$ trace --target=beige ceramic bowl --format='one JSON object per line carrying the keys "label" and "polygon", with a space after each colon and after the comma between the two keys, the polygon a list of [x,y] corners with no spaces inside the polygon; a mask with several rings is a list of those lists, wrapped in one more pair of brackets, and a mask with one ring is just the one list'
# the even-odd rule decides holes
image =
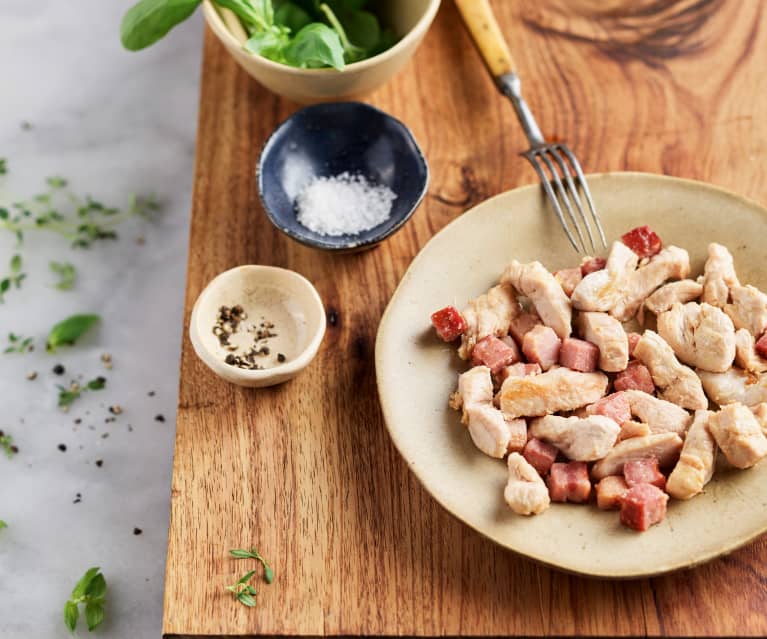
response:
{"label": "beige ceramic bowl", "polygon": [[[514,258],[524,262],[539,260],[552,270],[578,265],[580,258],[571,248],[537,184],[504,193],[465,213],[432,238],[406,272],[380,324],[376,346],[376,365],[379,393],[388,430],[405,461],[432,495],[451,513],[499,544],[547,564],[581,574],[625,578],[651,575],[697,564],[732,550],[767,531],[767,510],[764,497],[767,480],[767,459],[748,471],[720,468],[704,493],[688,501],[670,501],[666,520],[641,535],[620,525],[616,511],[600,512],[595,505],[554,504],[539,517],[516,516],[502,500],[507,471],[504,462],[487,457],[474,447],[458,413],[448,408],[448,398],[467,363],[459,361],[453,346],[439,342],[430,326],[429,313],[450,303],[460,307],[496,283],[503,266]],[[767,290],[767,266],[764,259],[764,239],[767,235],[767,210],[729,192],[699,182],[635,173],[589,175],[589,185],[610,240],[636,226],[650,224],[666,242],[689,250],[694,277],[702,271],[709,241],[726,244],[733,253],[740,280]]]}
{"label": "beige ceramic bowl", "polygon": [[[318,350],[326,329],[325,311],[321,300],[315,288],[306,278],[292,271],[275,267],[255,265],[245,265],[224,272],[212,280],[199,296],[192,311],[189,333],[195,352],[214,373],[231,383],[251,387],[271,386],[289,380],[309,365]],[[261,322],[273,322],[275,336],[268,340],[269,355],[263,357],[264,370],[246,370],[227,364],[224,360],[230,352],[223,347],[212,330],[221,306],[231,307],[240,304],[248,317],[242,324],[242,329],[232,336],[230,342],[248,349],[254,342],[252,332],[247,332],[249,327],[257,328]],[[283,364],[277,361],[278,353],[286,356]]]}
{"label": "beige ceramic bowl", "polygon": [[210,0],[205,0],[203,4],[205,19],[212,30],[239,64],[258,81],[272,91],[300,103],[313,103],[343,99],[368,93],[386,82],[401,69],[414,53],[435,17],[441,0],[389,0],[381,3],[380,15],[384,23],[391,26],[401,39],[395,46],[372,58],[348,65],[342,72],[331,69],[301,69],[283,65],[244,51],[242,33],[238,38],[228,29],[219,13]]}

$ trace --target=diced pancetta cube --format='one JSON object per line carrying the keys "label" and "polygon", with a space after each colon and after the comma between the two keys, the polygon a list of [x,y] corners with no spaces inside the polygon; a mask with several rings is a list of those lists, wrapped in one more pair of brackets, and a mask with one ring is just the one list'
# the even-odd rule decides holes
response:
{"label": "diced pancetta cube", "polygon": [[539,325],[527,332],[523,340],[522,350],[528,361],[540,364],[541,368],[545,371],[558,362],[561,345],[561,341],[554,330],[547,326]]}
{"label": "diced pancetta cube", "polygon": [[641,226],[633,229],[622,236],[621,239],[625,245],[631,249],[641,258],[650,257],[660,252],[662,246],[662,242],[659,236],[647,226]]}
{"label": "diced pancetta cube", "polygon": [[651,434],[652,432],[649,425],[645,423],[631,420],[621,423],[621,429],[617,441],[619,442],[636,437],[643,437]]}
{"label": "diced pancetta cube", "polygon": [[627,461],[624,465],[623,472],[626,483],[631,487],[636,485],[645,483],[654,485],[662,490],[665,488],[666,480],[665,476],[659,471],[657,458],[651,457],[647,458]]}
{"label": "diced pancetta cube", "polygon": [[575,268],[565,269],[555,272],[554,276],[561,286],[563,290],[568,297],[571,296],[573,291],[583,277],[580,266]]}
{"label": "diced pancetta cube", "polygon": [[602,257],[586,257],[581,264],[580,267],[582,278],[593,272],[604,269],[606,265],[606,259]]}
{"label": "diced pancetta cube", "polygon": [[545,476],[549,471],[557,456],[558,450],[556,447],[537,438],[531,437],[527,442],[522,452],[523,457],[536,469],[541,476]]}
{"label": "diced pancetta cube", "polygon": [[519,351],[515,345],[511,347],[498,338],[493,336],[488,336],[478,341],[472,352],[472,365],[475,366],[483,365],[488,367],[493,374],[500,372],[503,368],[521,359]]}
{"label": "diced pancetta cube", "polygon": [[577,371],[584,372],[590,372],[596,370],[599,357],[599,348],[590,342],[576,338],[568,337],[562,342],[559,354],[559,360],[560,364]]}
{"label": "diced pancetta cube", "polygon": [[509,333],[521,348],[523,341],[525,335],[536,326],[542,324],[540,317],[534,313],[522,313],[510,321]]}
{"label": "diced pancetta cube", "polygon": [[591,483],[589,479],[587,464],[583,462],[571,462],[567,463],[552,463],[547,481],[551,501],[563,502],[568,501],[576,503],[581,503],[588,500],[591,490]]}
{"label": "diced pancetta cube", "polygon": [[668,499],[668,495],[652,484],[640,484],[632,487],[624,494],[621,501],[620,520],[623,525],[638,531],[645,531],[651,526],[660,522],[665,518]]}
{"label": "diced pancetta cube", "polygon": [[619,475],[612,475],[601,479],[595,488],[596,492],[597,505],[601,510],[620,509],[622,498],[628,490],[628,486],[624,478]]}
{"label": "diced pancetta cube", "polygon": [[651,374],[648,368],[638,361],[631,361],[625,370],[619,373],[614,380],[614,387],[616,391],[635,390],[639,390],[652,395],[656,391]]}
{"label": "diced pancetta cube", "polygon": [[628,332],[629,354],[632,358],[634,354],[634,350],[641,338],[640,334],[633,332],[629,333]]}
{"label": "diced pancetta cube", "polygon": [[755,349],[758,355],[764,358],[767,358],[767,331],[755,342]]}
{"label": "diced pancetta cube", "polygon": [[463,317],[455,307],[451,306],[447,306],[431,315],[431,322],[440,338],[446,342],[451,342],[461,336],[466,329],[466,323]]}
{"label": "diced pancetta cube", "polygon": [[620,425],[631,419],[630,404],[627,397],[619,392],[609,395],[586,407],[586,413],[594,415],[601,415],[613,419],[616,423]]}

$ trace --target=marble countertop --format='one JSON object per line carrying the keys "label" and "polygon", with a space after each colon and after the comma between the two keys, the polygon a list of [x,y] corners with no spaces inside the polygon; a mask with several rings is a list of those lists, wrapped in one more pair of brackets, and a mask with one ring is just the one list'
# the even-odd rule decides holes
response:
{"label": "marble countertop", "polygon": [[[118,37],[120,17],[131,1],[82,0],[74,5],[51,1],[6,0],[0,8],[0,75],[3,97],[0,101],[0,158],[7,158],[8,174],[0,179],[0,203],[38,194],[48,175],[66,176],[73,190],[123,207],[132,193],[155,193],[164,206],[153,222],[131,219],[119,227],[118,241],[104,241],[89,249],[72,250],[67,240],[51,232],[29,232],[19,248],[12,234],[0,228],[0,279],[5,276],[11,255],[21,253],[27,277],[21,289],[9,291],[0,307],[0,352],[5,348],[9,331],[35,337],[36,350],[28,354],[0,354],[1,394],[0,429],[11,436],[20,451],[10,459],[0,453],[0,516],[9,526],[0,531],[0,635],[5,639],[67,637],[61,612],[73,586],[88,567],[101,566],[109,586],[106,619],[96,637],[160,637],[176,399],[201,46],[201,15],[197,15],[156,46],[139,54],[123,51]],[[45,354],[45,337],[54,323],[76,312],[97,312],[104,318],[99,327],[74,347]],[[82,376],[85,380],[103,374],[108,380],[105,390],[84,394],[66,414],[57,407],[57,385]],[[54,289],[49,260],[70,261],[79,269],[75,289],[64,292]],[[113,358],[113,368],[106,371],[100,357],[107,351]],[[60,377],[51,371],[60,362],[67,371]],[[110,415],[109,406],[122,406],[122,415]]]}

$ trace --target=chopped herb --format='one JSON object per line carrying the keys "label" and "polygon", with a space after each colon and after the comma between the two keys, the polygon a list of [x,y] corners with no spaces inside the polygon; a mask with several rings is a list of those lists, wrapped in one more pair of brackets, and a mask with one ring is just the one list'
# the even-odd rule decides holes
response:
{"label": "chopped herb", "polygon": [[7,528],[8,526],[6,522],[2,520],[0,520],[0,530]]}
{"label": "chopped herb", "polygon": [[13,438],[11,435],[7,434],[0,430],[0,447],[5,453],[8,458],[12,458],[18,452],[18,448],[13,443]]}
{"label": "chopped herb", "polygon": [[8,339],[8,345],[4,351],[5,354],[16,353],[22,354],[34,351],[34,337],[23,337],[9,332]]}
{"label": "chopped herb", "polygon": [[79,605],[85,605],[85,620],[89,631],[93,630],[101,624],[104,618],[104,607],[106,598],[107,584],[98,567],[94,567],[87,571],[74,588],[71,595],[64,608],[64,622],[69,631],[74,634],[78,621],[80,612]]}
{"label": "chopped herb", "polygon": [[270,585],[274,579],[274,574],[272,569],[264,558],[254,547],[249,550],[239,549],[230,550],[230,555],[235,558],[240,559],[246,559],[250,558],[255,559],[261,563],[264,569],[264,579]]}
{"label": "chopped herb", "polygon": [[[0,303],[4,303],[4,296],[13,286],[17,289],[21,288],[21,284],[26,277],[26,274],[21,271],[23,263],[21,255],[15,253],[10,260],[10,274],[0,280]],[[0,208],[0,223],[2,220],[2,216],[1,212],[5,210]]]}
{"label": "chopped herb", "polygon": [[55,325],[51,330],[48,336],[47,343],[47,350],[51,352],[61,345],[72,345],[85,333],[100,320],[100,316],[95,314],[78,314],[69,317]]}
{"label": "chopped herb", "polygon": [[68,388],[58,384],[59,393],[58,396],[58,406],[66,410],[73,402],[80,398],[83,392],[88,391],[95,391],[102,390],[105,386],[107,380],[103,377],[98,377],[87,382],[85,386],[82,386],[74,380]]}
{"label": "chopped herb", "polygon": [[7,164],[7,160],[4,158],[0,158],[0,175],[4,175],[8,173]]}
{"label": "chopped herb", "polygon": [[74,286],[76,281],[77,273],[76,269],[73,264],[66,262],[60,263],[62,262],[51,261],[49,263],[49,267],[52,272],[58,276],[59,280],[54,286],[56,289],[64,291],[71,290]]}

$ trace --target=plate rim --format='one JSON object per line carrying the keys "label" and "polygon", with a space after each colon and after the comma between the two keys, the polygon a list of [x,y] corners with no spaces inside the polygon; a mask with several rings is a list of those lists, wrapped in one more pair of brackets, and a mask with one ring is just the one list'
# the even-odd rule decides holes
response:
{"label": "plate rim", "polygon": [[[388,403],[383,401],[383,386],[381,374],[382,343],[387,327],[386,323],[405,284],[415,267],[424,257],[427,247],[443,233],[469,213],[509,194],[541,189],[539,183],[531,183],[501,192],[478,203],[459,214],[430,238],[419,250],[400,279],[382,315],[376,332],[375,349],[376,387],[385,427],[399,455],[416,478],[423,489],[439,506],[460,522],[493,543],[509,552],[537,563],[566,573],[585,577],[606,579],[618,581],[653,577],[684,569],[692,569],[736,550],[751,543],[767,531],[767,521],[753,534],[704,553],[691,561],[668,562],[662,566],[649,571],[608,572],[597,570],[586,570],[550,561],[539,555],[518,550],[491,536],[464,518],[430,489],[420,468],[409,462],[404,450],[402,441],[389,424],[393,421]],[[694,179],[637,171],[610,171],[586,174],[586,179],[602,179],[614,177],[633,179],[649,179],[701,189],[736,199],[746,206],[758,209],[767,219],[767,207],[750,198],[720,186]]]}

